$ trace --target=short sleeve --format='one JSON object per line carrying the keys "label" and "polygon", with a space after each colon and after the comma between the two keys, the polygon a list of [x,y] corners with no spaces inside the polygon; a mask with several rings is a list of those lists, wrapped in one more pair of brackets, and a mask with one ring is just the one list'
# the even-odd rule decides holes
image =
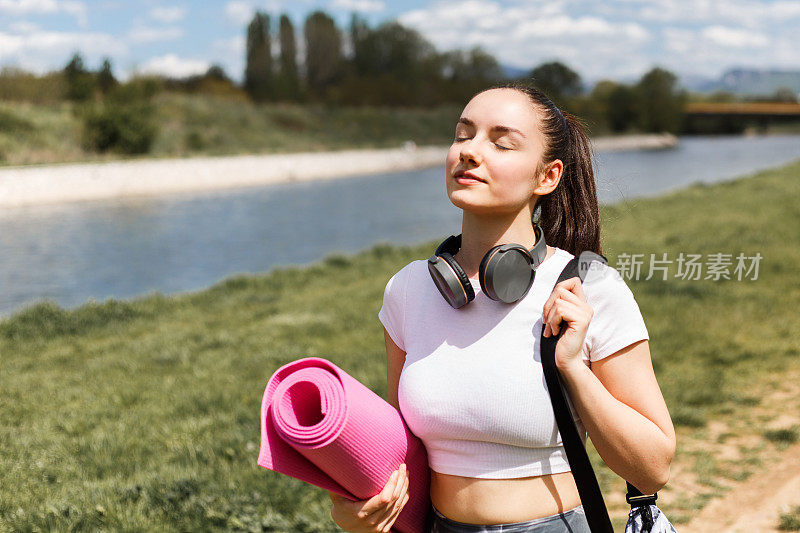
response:
{"label": "short sleeve", "polygon": [[587,300],[593,311],[583,348],[583,359],[591,362],[599,360],[611,355],[635,342],[650,338],[642,315],[632,292],[617,270],[606,264],[592,263],[600,268],[590,268],[584,279],[583,287]]}
{"label": "short sleeve", "polygon": [[378,318],[386,329],[389,335],[398,347],[405,351],[405,344],[404,339],[406,291],[407,279],[410,270],[409,265],[400,270],[390,278],[385,287],[382,306],[378,313]]}

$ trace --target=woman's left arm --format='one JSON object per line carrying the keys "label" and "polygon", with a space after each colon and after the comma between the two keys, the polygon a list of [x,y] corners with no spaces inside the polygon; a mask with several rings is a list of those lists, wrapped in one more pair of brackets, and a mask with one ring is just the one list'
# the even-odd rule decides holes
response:
{"label": "woman's left arm", "polygon": [[669,467],[675,452],[676,440],[673,425],[653,370],[648,340],[642,339],[588,366],[582,361],[581,350],[593,312],[586,300],[580,280],[572,278],[557,284],[542,310],[546,336],[559,333],[559,326],[565,329],[556,346],[556,363],[572,402],[595,447],[603,460],[612,470],[646,494],[655,492],[664,486],[669,478]]}

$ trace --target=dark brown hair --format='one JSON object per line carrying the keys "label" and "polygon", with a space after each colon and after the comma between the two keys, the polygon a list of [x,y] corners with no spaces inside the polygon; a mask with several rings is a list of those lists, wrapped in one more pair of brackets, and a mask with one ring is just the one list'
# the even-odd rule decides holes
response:
{"label": "dark brown hair", "polygon": [[568,251],[576,256],[586,250],[601,254],[599,207],[593,169],[592,151],[582,121],[574,115],[560,111],[543,92],[531,85],[518,82],[497,84],[489,89],[504,88],[515,89],[527,95],[542,116],[541,129],[547,143],[537,170],[537,177],[554,159],[560,159],[565,166],[559,183],[552,192],[539,198],[535,210],[541,209],[540,223],[548,244]]}

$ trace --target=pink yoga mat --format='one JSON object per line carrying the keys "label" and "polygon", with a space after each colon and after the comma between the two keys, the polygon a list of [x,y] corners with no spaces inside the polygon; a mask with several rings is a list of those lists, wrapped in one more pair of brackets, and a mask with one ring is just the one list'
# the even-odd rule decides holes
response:
{"label": "pink yoga mat", "polygon": [[287,475],[355,500],[368,499],[380,492],[393,472],[405,462],[409,473],[409,499],[391,529],[398,533],[423,533],[429,504],[429,474],[426,450],[423,444],[408,428],[397,409],[327,359],[309,357],[286,364],[277,370],[267,383],[261,406],[261,445],[257,465]]}

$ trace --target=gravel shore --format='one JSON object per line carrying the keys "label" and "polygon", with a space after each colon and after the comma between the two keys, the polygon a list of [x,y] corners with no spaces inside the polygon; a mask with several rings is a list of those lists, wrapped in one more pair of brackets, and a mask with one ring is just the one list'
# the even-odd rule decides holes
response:
{"label": "gravel shore", "polygon": [[[416,169],[444,164],[447,147],[416,147],[412,143],[397,149],[379,149],[324,152],[124,161],[6,168],[0,170],[0,207],[9,207],[136,196],[160,195],[194,191],[257,186],[283,182],[322,179]],[[670,135],[638,135],[592,139],[596,152],[621,150],[669,148],[677,144],[677,139]]]}

